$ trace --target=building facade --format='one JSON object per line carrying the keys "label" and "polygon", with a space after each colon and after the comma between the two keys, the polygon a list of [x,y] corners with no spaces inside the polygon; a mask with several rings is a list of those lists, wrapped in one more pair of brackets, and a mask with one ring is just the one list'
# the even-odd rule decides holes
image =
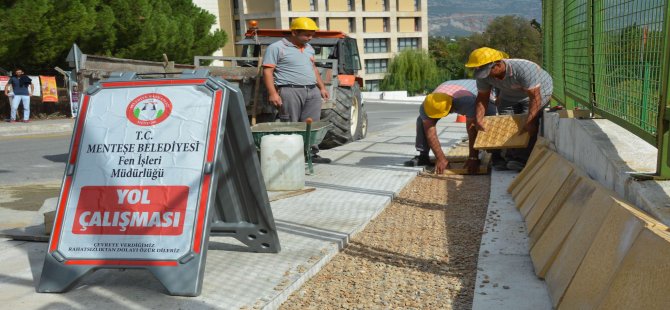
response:
{"label": "building facade", "polygon": [[428,49],[428,31],[427,0],[194,0],[195,4],[209,11],[217,16],[220,27],[229,34],[229,43],[217,54],[227,56],[239,55],[241,51],[236,49],[233,42],[238,41],[245,32],[249,21],[256,20],[259,28],[288,29],[292,19],[298,17],[310,17],[316,21],[320,29],[324,29],[344,32],[357,40],[363,69],[360,73],[365,80],[365,90],[377,90],[391,60],[396,53],[406,49]]}

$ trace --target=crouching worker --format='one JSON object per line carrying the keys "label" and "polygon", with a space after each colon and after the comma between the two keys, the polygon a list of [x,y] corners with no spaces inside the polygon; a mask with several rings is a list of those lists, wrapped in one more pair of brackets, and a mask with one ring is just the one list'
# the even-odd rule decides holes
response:
{"label": "crouching worker", "polygon": [[[436,127],[437,122],[442,118],[453,112],[466,116],[466,125],[469,142],[469,156],[465,164],[469,173],[475,173],[480,165],[479,152],[473,148],[477,133],[475,125],[476,113],[475,105],[477,90],[476,80],[451,80],[443,83],[437,87],[433,93],[428,95],[420,107],[416,125],[416,141],[415,146],[419,154],[409,161],[405,162],[405,166],[423,166],[431,164],[429,154],[431,149],[436,159],[435,170],[438,174],[442,174],[448,165],[448,161],[441,147]],[[484,115],[496,115],[496,107],[491,99]]]}

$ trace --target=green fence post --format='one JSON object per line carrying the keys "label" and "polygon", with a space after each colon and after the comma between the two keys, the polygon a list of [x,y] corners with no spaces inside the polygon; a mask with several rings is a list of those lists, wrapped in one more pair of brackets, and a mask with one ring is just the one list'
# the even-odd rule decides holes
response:
{"label": "green fence post", "polygon": [[[664,179],[670,178],[670,131],[668,130],[670,126],[669,117],[665,115],[668,110],[670,94],[668,84],[670,81],[670,49],[666,43],[663,49],[663,54],[661,88],[662,86],[657,125],[657,135],[658,139],[657,146],[658,150],[657,167],[657,176]],[[670,5],[666,2],[664,21],[664,30],[663,37],[667,38],[670,33],[670,21],[667,20],[670,15]]]}

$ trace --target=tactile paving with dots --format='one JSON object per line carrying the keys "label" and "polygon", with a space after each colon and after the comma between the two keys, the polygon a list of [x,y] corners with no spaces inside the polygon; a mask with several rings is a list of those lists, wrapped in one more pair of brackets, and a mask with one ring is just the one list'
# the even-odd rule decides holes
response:
{"label": "tactile paving with dots", "polygon": [[485,131],[478,132],[474,147],[476,149],[494,149],[517,148],[523,148],[527,146],[529,141],[529,134],[525,133],[521,135],[518,134],[524,123],[527,116],[526,114],[519,114],[517,115],[511,115],[489,116],[484,117],[484,121]]}
{"label": "tactile paving with dots", "polygon": [[468,142],[466,141],[461,143],[460,143],[453,148],[448,151],[446,155],[448,161],[451,162],[464,162],[469,157],[469,153]]}

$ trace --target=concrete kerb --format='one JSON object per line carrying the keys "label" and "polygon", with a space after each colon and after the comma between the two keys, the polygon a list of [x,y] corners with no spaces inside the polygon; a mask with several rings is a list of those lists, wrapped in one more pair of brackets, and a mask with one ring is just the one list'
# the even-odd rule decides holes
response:
{"label": "concrete kerb", "polygon": [[73,129],[75,119],[54,119],[52,120],[32,120],[28,123],[17,122],[13,123],[4,122],[0,123],[0,137],[7,137],[31,135],[46,134],[66,135],[71,133]]}
{"label": "concrete kerb", "polygon": [[[316,174],[307,178],[309,185],[318,188],[313,192],[272,202],[272,207],[282,243],[282,252],[278,254],[261,254],[245,252],[243,247],[228,239],[217,237],[211,240],[202,295],[194,298],[167,296],[157,282],[144,271],[132,270],[121,272],[114,270],[100,270],[85,279],[83,285],[65,294],[36,294],[33,288],[39,278],[46,245],[42,243],[2,243],[8,248],[0,254],[5,264],[0,265],[0,282],[5,283],[1,299],[10,301],[4,305],[37,308],[49,305],[74,306],[79,305],[83,307],[158,308],[168,303],[189,309],[232,308],[249,308],[276,309],[294,292],[326,265],[353,236],[362,231],[369,222],[382,212],[396,194],[417,175],[421,168],[404,168],[401,162],[416,154],[412,143],[394,143],[399,140],[409,140],[414,134],[414,126],[402,126],[401,130],[395,129],[346,146],[346,150],[322,150],[323,156],[335,159],[333,165],[315,165]],[[446,146],[466,135],[464,125],[441,121],[438,131]]]}

